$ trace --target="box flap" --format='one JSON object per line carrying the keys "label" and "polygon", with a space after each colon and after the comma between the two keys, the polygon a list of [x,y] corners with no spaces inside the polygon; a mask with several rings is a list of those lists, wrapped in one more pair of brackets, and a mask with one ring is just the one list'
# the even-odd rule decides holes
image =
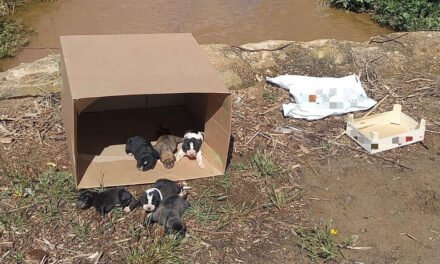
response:
{"label": "box flap", "polygon": [[99,35],[60,36],[62,52],[72,97],[74,99],[128,95],[149,94],[192,93],[230,93],[223,81],[191,34],[185,33],[178,34],[155,34]]}

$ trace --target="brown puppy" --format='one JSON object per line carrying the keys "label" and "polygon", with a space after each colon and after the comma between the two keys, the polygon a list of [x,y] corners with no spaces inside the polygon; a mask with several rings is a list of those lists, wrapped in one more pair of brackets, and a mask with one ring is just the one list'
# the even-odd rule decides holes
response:
{"label": "brown puppy", "polygon": [[177,146],[182,140],[182,138],[172,135],[163,135],[158,138],[154,147],[156,150],[160,155],[160,160],[163,164],[165,168],[169,169],[173,168],[174,164],[175,164],[176,158],[174,154],[177,150]]}

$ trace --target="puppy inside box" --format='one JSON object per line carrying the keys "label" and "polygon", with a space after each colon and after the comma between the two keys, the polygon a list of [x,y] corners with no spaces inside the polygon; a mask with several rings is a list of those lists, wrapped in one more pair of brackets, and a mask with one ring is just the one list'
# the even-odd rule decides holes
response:
{"label": "puppy inside box", "polygon": [[[125,151],[125,146],[127,139],[133,136],[141,136],[150,141],[154,146],[158,136],[158,132],[165,128],[172,135],[183,138],[186,131],[204,131],[206,119],[209,118],[206,108],[208,94],[167,94],[165,95],[144,95],[107,97],[98,99],[84,107],[78,118],[78,131],[79,173],[84,175],[79,186],[89,187],[99,183],[99,177],[92,177],[99,174],[108,185],[118,185],[121,180],[135,184],[138,183],[153,182],[160,178],[171,178],[175,180],[201,177],[205,173],[221,174],[221,169],[215,159],[209,146],[202,146],[203,152],[203,165],[201,159],[193,160],[185,156],[171,168],[158,161],[152,170],[144,171],[138,170],[133,156],[128,156]],[[179,143],[175,155],[178,155],[183,143]]]}

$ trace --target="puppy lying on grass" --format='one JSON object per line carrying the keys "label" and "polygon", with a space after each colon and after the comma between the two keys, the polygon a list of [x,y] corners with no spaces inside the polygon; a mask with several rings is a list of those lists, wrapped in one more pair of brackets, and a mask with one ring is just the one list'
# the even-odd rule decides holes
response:
{"label": "puppy lying on grass", "polygon": [[115,207],[124,207],[124,211],[128,212],[132,210],[130,204],[133,204],[134,199],[131,193],[125,189],[119,188],[114,188],[99,192],[88,190],[82,191],[79,195],[77,202],[77,209],[87,209],[93,206],[96,210],[99,213],[103,216],[109,212]]}
{"label": "puppy lying on grass", "polygon": [[158,179],[154,184],[152,188],[146,190],[138,201],[136,207],[141,207],[146,211],[153,211],[158,208],[159,204],[165,199],[169,196],[177,194],[184,198],[186,194],[185,190],[191,189],[191,187],[178,185],[177,183],[171,180],[167,179]]}
{"label": "puppy lying on grass", "polygon": [[176,234],[184,237],[186,232],[186,227],[183,223],[181,218],[185,210],[190,206],[189,202],[183,199],[180,195],[174,194],[166,198],[161,202],[156,210],[148,215],[145,222],[147,226],[152,224],[157,223],[163,226],[167,234]]}
{"label": "puppy lying on grass", "polygon": [[177,162],[181,160],[184,156],[188,156],[188,158],[193,159],[197,159],[198,164],[200,168],[204,168],[206,166],[203,164],[201,146],[202,146],[204,139],[204,133],[199,131],[191,130],[184,134],[182,146],[177,156]]}
{"label": "puppy lying on grass", "polygon": [[161,161],[165,168],[169,169],[173,168],[176,160],[176,158],[174,154],[177,150],[177,146],[182,140],[181,138],[173,135],[166,134],[161,136],[157,139],[156,143],[154,146],[155,150],[159,153],[160,157],[160,161]]}
{"label": "puppy lying on grass", "polygon": [[126,153],[129,155],[134,155],[137,162],[137,168],[142,171],[146,171],[154,168],[157,161],[160,157],[159,153],[155,150],[149,141],[142,137],[138,136],[135,136],[128,139],[126,145]]}

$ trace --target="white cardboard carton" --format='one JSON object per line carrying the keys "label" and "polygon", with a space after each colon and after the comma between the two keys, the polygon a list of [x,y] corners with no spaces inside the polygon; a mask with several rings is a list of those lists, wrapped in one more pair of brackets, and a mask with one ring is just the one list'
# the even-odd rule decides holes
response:
{"label": "white cardboard carton", "polygon": [[424,139],[426,121],[422,118],[419,124],[413,119],[407,115],[401,112],[402,106],[398,104],[395,104],[392,111],[390,111],[374,115],[360,118],[355,120],[352,113],[349,115],[346,129],[346,134],[371,154],[372,154],[399,147],[418,142]]}

